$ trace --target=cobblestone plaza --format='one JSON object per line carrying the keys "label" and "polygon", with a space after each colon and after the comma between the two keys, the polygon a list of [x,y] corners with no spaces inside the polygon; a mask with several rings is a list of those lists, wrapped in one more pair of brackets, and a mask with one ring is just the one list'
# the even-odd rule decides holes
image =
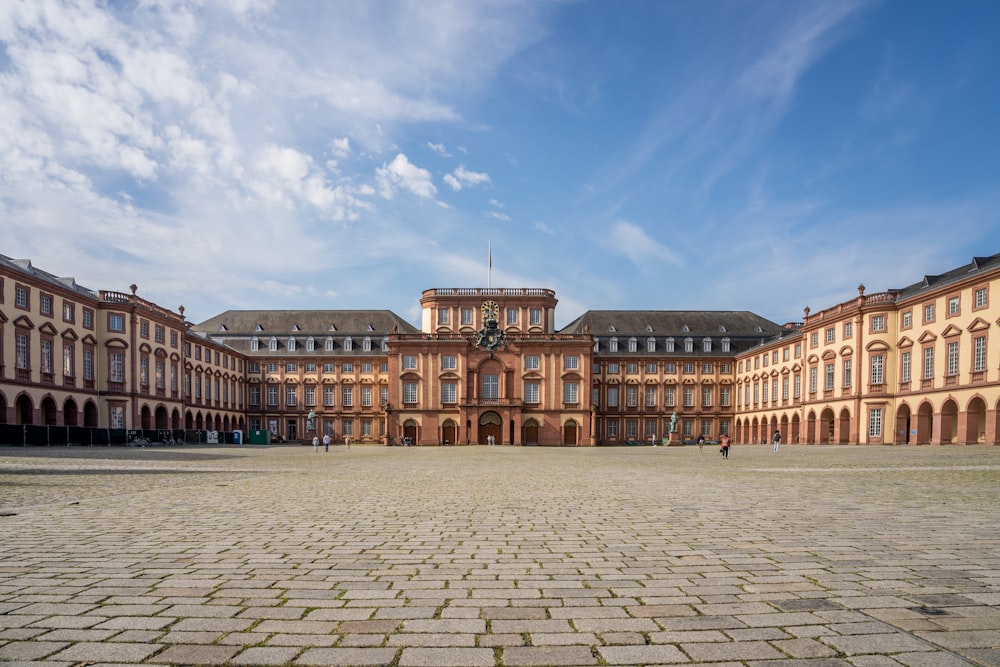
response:
{"label": "cobblestone plaza", "polygon": [[846,667],[1000,665],[1000,448],[982,446],[914,448],[783,446],[777,455],[767,446],[737,447],[726,461],[713,448],[354,447],[314,453],[312,447],[1,448],[0,459],[0,665],[66,666],[119,664],[483,666],[548,665],[672,665]]}

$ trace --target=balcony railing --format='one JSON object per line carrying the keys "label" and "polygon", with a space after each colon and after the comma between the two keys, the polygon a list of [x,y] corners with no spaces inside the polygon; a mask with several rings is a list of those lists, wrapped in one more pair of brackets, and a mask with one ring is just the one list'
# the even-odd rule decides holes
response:
{"label": "balcony railing", "polygon": [[523,406],[523,399],[519,398],[468,398],[460,402],[460,407],[518,407]]}

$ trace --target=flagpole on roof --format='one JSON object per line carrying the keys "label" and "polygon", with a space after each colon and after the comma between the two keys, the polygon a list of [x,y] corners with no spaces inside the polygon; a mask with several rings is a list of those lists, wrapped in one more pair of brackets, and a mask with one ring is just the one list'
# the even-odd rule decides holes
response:
{"label": "flagpole on roof", "polygon": [[491,289],[491,283],[492,261],[492,257],[491,240],[488,243],[488,276],[487,287]]}

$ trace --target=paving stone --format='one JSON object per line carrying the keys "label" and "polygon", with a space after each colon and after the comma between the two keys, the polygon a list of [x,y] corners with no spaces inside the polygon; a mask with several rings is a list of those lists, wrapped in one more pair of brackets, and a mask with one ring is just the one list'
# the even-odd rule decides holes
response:
{"label": "paving stone", "polygon": [[[317,465],[308,447],[212,448],[136,452],[122,448],[0,449],[0,478],[5,500],[18,508],[0,545],[0,651],[26,650],[33,657],[0,662],[127,664],[212,664],[229,658],[234,664],[388,664],[480,661],[486,664],[670,664],[672,650],[703,664],[786,667],[944,665],[1000,662],[1000,539],[987,530],[1000,503],[1000,448],[792,447],[779,461],[764,448],[745,447],[724,467],[683,448],[503,449],[358,447],[347,466]],[[741,509],[717,507],[717,492],[722,485],[740,490]],[[82,498],[72,509],[38,501],[47,493]],[[28,465],[36,472],[9,485],[11,467]],[[316,505],[341,508],[350,497],[350,511],[316,512]]]}

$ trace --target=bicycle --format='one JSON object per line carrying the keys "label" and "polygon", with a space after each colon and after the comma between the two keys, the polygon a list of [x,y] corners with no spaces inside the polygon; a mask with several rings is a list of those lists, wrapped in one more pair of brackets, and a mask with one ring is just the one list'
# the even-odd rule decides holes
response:
{"label": "bicycle", "polygon": [[145,447],[151,445],[151,441],[144,437],[134,437],[133,439],[128,441],[127,445],[131,447]]}

